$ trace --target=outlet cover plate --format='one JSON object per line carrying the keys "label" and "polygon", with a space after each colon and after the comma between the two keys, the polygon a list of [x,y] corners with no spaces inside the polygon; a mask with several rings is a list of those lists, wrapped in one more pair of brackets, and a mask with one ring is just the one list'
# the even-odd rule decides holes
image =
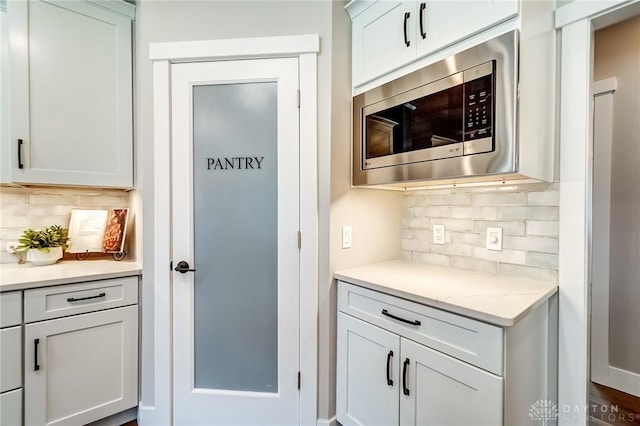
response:
{"label": "outlet cover plate", "polygon": [[435,244],[444,245],[445,243],[445,225],[438,225],[434,224],[433,227],[433,243]]}
{"label": "outlet cover plate", "polygon": [[486,234],[486,248],[489,250],[502,251],[502,228],[488,227]]}

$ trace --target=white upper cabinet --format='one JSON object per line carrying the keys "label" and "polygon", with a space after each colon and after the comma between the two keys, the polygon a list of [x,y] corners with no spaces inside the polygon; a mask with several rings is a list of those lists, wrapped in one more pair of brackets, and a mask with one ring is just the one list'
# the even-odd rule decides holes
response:
{"label": "white upper cabinet", "polygon": [[418,22],[417,47],[417,56],[420,57],[463,39],[481,31],[500,22],[518,15],[518,2],[514,0],[507,1],[489,0],[476,0],[474,1],[460,1],[450,2],[444,1],[424,2],[418,3],[417,18]]}
{"label": "white upper cabinet", "polygon": [[132,63],[132,21],[136,7],[121,1],[107,1],[101,2],[81,1],[29,0],[9,2],[11,69],[11,139],[12,171],[11,180],[16,183],[128,188],[133,187]]}
{"label": "white upper cabinet", "polygon": [[417,43],[414,36],[415,28],[415,4],[411,1],[402,2],[388,1],[379,1],[352,20],[352,58],[354,83],[368,81],[392,69],[403,65],[415,59]]}
{"label": "white upper cabinet", "polygon": [[353,87],[359,86],[411,62],[473,35],[487,28],[518,15],[518,0],[485,0],[456,2],[436,1],[428,1],[424,2],[408,1],[403,2],[354,0],[346,6],[352,20]]}

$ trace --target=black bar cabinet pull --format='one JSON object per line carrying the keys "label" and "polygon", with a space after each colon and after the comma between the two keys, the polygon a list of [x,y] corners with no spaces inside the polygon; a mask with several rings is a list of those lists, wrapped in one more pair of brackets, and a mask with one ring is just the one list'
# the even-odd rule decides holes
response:
{"label": "black bar cabinet pull", "polygon": [[24,165],[22,161],[22,149],[23,141],[22,139],[18,139],[18,167],[19,169],[23,169],[24,167]]}
{"label": "black bar cabinet pull", "polygon": [[424,19],[424,11],[426,8],[426,2],[425,4],[424,2],[420,4],[420,12],[419,17],[420,33],[422,38],[426,40],[426,32],[424,31],[424,27],[423,23]]}
{"label": "black bar cabinet pull", "polygon": [[410,363],[410,362],[409,358],[406,358],[403,364],[403,393],[405,396],[409,396],[410,392],[407,386],[407,379],[408,367]]}
{"label": "black bar cabinet pull", "polygon": [[387,356],[386,371],[386,375],[387,385],[389,386],[393,386],[393,381],[390,376],[390,370],[391,360],[393,357],[393,351],[389,351],[388,355]]}
{"label": "black bar cabinet pull", "polygon": [[184,273],[189,272],[193,272],[197,271],[195,269],[191,269],[187,261],[180,261],[174,269],[177,272]]}
{"label": "black bar cabinet pull", "polygon": [[72,298],[74,297],[67,298],[67,301],[70,302],[74,302],[92,299],[104,297],[107,295],[104,292],[97,295],[79,298]]}
{"label": "black bar cabinet pull", "polygon": [[408,39],[407,30],[408,20],[410,17],[410,12],[405,12],[404,17],[404,42],[407,47],[411,46],[410,45],[410,41]]}
{"label": "black bar cabinet pull", "polygon": [[385,308],[381,311],[382,315],[384,315],[398,321],[412,325],[419,326],[422,324],[419,320],[408,320],[394,315],[389,313]]}
{"label": "black bar cabinet pull", "polygon": [[34,371],[38,371],[40,368],[38,361],[38,344],[39,346],[40,339],[35,339],[34,342]]}

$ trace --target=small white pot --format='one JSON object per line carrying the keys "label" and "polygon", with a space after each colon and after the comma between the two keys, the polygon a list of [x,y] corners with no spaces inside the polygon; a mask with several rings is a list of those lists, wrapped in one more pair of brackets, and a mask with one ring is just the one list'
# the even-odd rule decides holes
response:
{"label": "small white pot", "polygon": [[35,266],[39,266],[50,265],[56,263],[58,259],[62,258],[63,254],[62,247],[51,247],[48,252],[44,250],[36,249],[28,249],[26,256],[26,260],[30,262]]}

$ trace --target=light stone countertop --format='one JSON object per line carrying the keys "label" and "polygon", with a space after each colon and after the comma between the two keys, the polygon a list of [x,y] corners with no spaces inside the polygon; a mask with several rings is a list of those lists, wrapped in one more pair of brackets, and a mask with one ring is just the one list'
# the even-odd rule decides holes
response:
{"label": "light stone countertop", "polygon": [[21,290],[46,286],[81,282],[138,275],[142,274],[142,268],[139,263],[131,261],[118,261],[102,259],[96,260],[87,259],[80,261],[70,260],[57,262],[56,264],[44,266],[33,266],[28,262],[21,265],[16,263],[8,264],[0,264],[0,291]]}
{"label": "light stone countertop", "polygon": [[400,260],[396,260],[334,272],[334,277],[339,280],[413,301],[501,326],[512,326],[558,291],[557,283],[518,277],[512,277],[410,262]]}

